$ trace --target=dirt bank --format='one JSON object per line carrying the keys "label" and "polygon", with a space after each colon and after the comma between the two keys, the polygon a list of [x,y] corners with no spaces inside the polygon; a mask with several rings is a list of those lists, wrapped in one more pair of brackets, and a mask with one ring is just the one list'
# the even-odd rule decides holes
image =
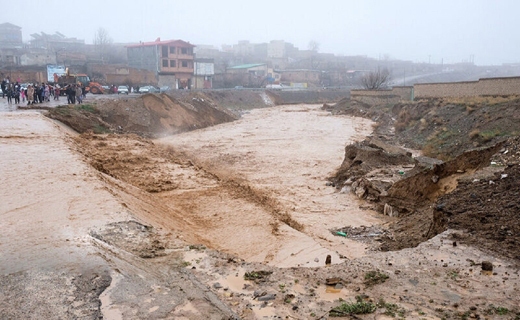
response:
{"label": "dirt bank", "polygon": [[[393,232],[392,237],[387,237],[381,249],[395,250],[417,245],[422,242],[449,228],[459,229],[469,232],[460,239],[487,250],[494,248],[496,253],[508,258],[518,259],[520,238],[508,225],[515,225],[520,222],[513,212],[517,212],[515,194],[519,184],[514,178],[518,170],[518,129],[520,125],[517,109],[520,102],[517,97],[499,98],[432,100],[397,104],[393,106],[371,106],[355,101],[343,100],[335,106],[323,106],[328,110],[338,113],[362,115],[378,121],[377,130],[378,138],[385,141],[376,145],[370,140],[346,147],[343,164],[331,180],[339,188],[347,187],[359,197],[370,201],[379,212],[400,217],[390,228]],[[406,150],[387,146],[401,144],[411,147],[422,149],[423,153],[440,159],[417,157],[413,160],[410,152],[406,160]],[[484,223],[491,219],[494,223]]]}
{"label": "dirt bank", "polygon": [[193,130],[238,119],[233,113],[226,109],[222,109],[204,95],[195,93],[191,93],[182,100],[178,100],[167,94],[147,94],[129,98],[101,99],[81,105],[69,106],[59,106],[48,110],[48,116],[64,123],[80,133],[91,131],[98,133],[116,132],[121,133],[132,133],[148,137],[155,137]]}

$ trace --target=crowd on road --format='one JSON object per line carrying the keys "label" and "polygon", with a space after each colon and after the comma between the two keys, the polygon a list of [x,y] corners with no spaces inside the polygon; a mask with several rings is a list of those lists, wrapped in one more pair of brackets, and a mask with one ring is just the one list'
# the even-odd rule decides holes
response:
{"label": "crowd on road", "polygon": [[71,84],[61,89],[58,85],[50,85],[52,84],[42,82],[41,85],[37,84],[30,84],[25,87],[21,85],[19,80],[13,83],[11,82],[8,76],[1,81],[2,98],[7,98],[8,104],[12,104],[14,99],[14,104],[18,104],[27,102],[27,105],[48,102],[50,101],[51,97],[55,100],[59,100],[60,95],[65,94],[67,97],[68,104],[81,104],[86,94],[86,88],[79,84]]}

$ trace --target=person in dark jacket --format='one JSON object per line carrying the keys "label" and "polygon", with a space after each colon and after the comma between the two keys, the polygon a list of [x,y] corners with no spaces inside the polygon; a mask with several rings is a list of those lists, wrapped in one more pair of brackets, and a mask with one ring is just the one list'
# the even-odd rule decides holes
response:
{"label": "person in dark jacket", "polygon": [[12,84],[7,84],[6,93],[8,101],[8,104],[11,104],[12,102],[13,92],[13,88]]}
{"label": "person in dark jacket", "polygon": [[5,98],[6,91],[7,87],[7,82],[5,78],[4,78],[1,83],[2,97]]}

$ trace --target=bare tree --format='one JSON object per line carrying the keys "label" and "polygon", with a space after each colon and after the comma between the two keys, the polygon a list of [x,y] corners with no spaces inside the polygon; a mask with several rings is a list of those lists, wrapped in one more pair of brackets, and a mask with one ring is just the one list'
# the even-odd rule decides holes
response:
{"label": "bare tree", "polygon": [[319,50],[320,44],[316,41],[315,40],[311,40],[308,45],[308,50],[316,52],[320,51]]}
{"label": "bare tree", "polygon": [[381,70],[378,67],[377,71],[372,71],[366,74],[361,78],[361,82],[364,88],[368,90],[379,90],[382,88],[386,87],[390,80],[390,72],[385,68]]}
{"label": "bare tree", "polygon": [[97,31],[94,38],[94,44],[103,61],[106,57],[109,47],[113,42],[112,38],[109,35],[108,31],[102,27],[97,30]]}
{"label": "bare tree", "polygon": [[319,50],[319,46],[320,46],[318,42],[314,40],[311,40],[308,45],[308,50],[312,51],[312,53],[310,59],[310,69],[315,69],[316,67],[315,63],[316,59],[316,56]]}

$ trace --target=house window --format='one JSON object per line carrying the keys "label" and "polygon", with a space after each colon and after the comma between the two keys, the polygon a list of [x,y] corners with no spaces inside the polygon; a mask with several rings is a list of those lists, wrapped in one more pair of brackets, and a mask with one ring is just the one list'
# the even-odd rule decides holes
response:
{"label": "house window", "polygon": [[162,55],[163,57],[167,57],[168,55],[168,46],[162,46]]}
{"label": "house window", "polygon": [[188,49],[186,48],[181,48],[181,52],[183,55],[188,54]]}
{"label": "house window", "polygon": [[176,60],[170,60],[170,67],[174,68],[175,66],[176,68]]}
{"label": "house window", "polygon": [[162,62],[162,67],[163,67],[167,68],[168,66],[168,60],[167,59],[163,59]]}
{"label": "house window", "polygon": [[188,66],[188,61],[182,61],[182,67],[187,68]]}
{"label": "house window", "polygon": [[176,52],[176,47],[172,46],[173,47],[169,47],[170,54],[175,54]]}

